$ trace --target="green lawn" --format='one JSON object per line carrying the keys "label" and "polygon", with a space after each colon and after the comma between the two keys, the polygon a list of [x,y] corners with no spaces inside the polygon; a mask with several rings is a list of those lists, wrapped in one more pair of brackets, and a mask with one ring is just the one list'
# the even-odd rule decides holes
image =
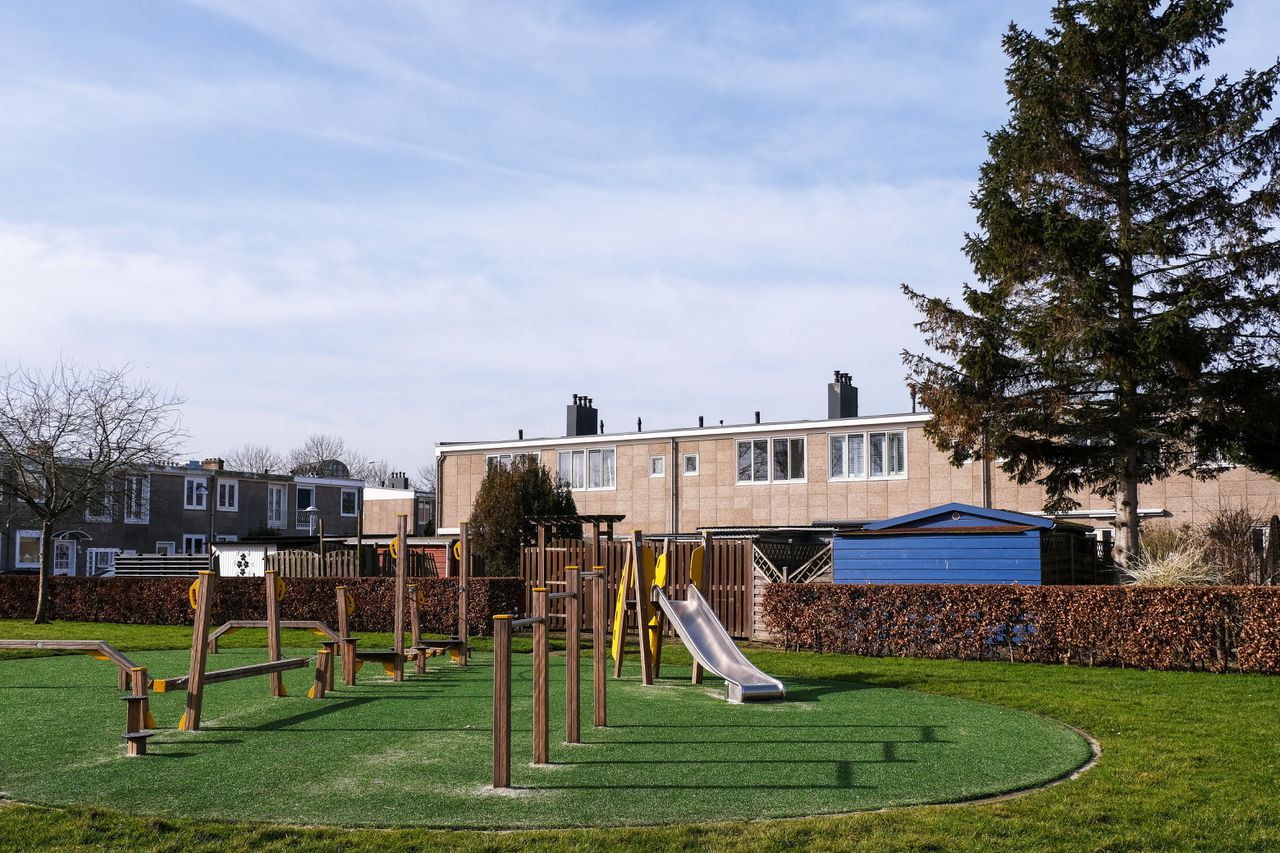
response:
{"label": "green lawn", "polygon": [[[459,831],[307,829],[203,822],[182,818],[145,818],[78,805],[62,810],[16,805],[0,809],[0,849],[138,846],[151,849],[318,848],[349,850],[426,847],[462,849],[657,849],[674,848],[781,849],[795,844],[834,849],[1264,849],[1280,847],[1273,802],[1280,780],[1273,739],[1280,682],[1263,677],[1077,669],[1023,665],[884,660],[761,651],[751,653],[764,668],[814,694],[787,710],[787,736],[806,743],[779,744],[781,753],[749,747],[768,770],[748,777],[736,762],[707,777],[722,788],[714,799],[756,815],[784,813],[788,777],[813,787],[820,777],[787,776],[830,755],[816,744],[820,728],[790,723],[807,712],[802,707],[852,703],[835,717],[863,725],[853,707],[880,694],[935,714],[980,706],[936,702],[935,695],[968,698],[1051,716],[1092,732],[1104,746],[1102,761],[1079,779],[1002,802],[967,806],[928,806],[840,816],[749,822],[689,823],[650,827],[483,833]],[[734,713],[778,710],[734,708],[695,689],[673,686],[647,690],[625,682],[612,692],[619,699],[615,721],[640,725],[608,732],[616,741],[645,740],[639,744],[602,741],[572,751],[553,741],[554,770],[536,770],[516,760],[512,780],[524,788],[568,788],[571,774],[610,779],[606,765],[583,765],[603,750],[611,757],[652,753],[664,771],[709,753],[688,734],[728,741]],[[240,719],[232,705],[205,718],[224,727],[189,739],[191,744],[220,737],[248,742],[276,720],[281,740],[316,737],[323,721],[379,705],[377,699],[355,708],[301,720],[264,700]],[[0,637],[38,630],[49,636],[96,636],[129,650],[184,645],[190,636],[184,629],[57,625],[50,629],[0,621]],[[109,668],[83,657],[55,661],[0,661],[0,680],[39,666],[81,667],[109,687],[114,680]],[[356,691],[370,696],[392,690],[425,692],[407,705],[431,707],[455,685],[430,687],[430,678],[420,684],[392,685],[366,680]],[[451,808],[458,813],[500,812],[507,806],[471,790]],[[370,757],[388,733],[348,733],[354,756]],[[413,734],[427,750],[430,727],[446,727],[443,720],[406,711]],[[649,819],[686,820],[678,803],[691,795],[681,790],[664,806],[647,808]],[[305,802],[304,782],[297,776],[279,776],[274,791]],[[850,751],[852,774],[843,778],[855,784],[887,768],[853,763],[862,753]],[[389,752],[391,784],[416,770]],[[167,733],[157,739],[157,751],[181,746],[183,734]],[[891,739],[882,730],[875,745],[841,744],[840,749],[883,749]],[[230,776],[244,777],[260,771],[245,762],[225,768]],[[487,715],[472,746],[487,757]],[[57,715],[41,727],[76,740]],[[76,771],[59,766],[54,774],[65,781],[48,789],[65,789]],[[776,790],[753,792],[743,783],[761,777]],[[270,808],[240,794],[240,802],[259,816]],[[516,758],[527,755],[527,731],[516,735]],[[0,788],[12,767],[7,748],[0,763]],[[131,773],[150,759],[127,762],[108,758]],[[667,720],[666,737],[655,736],[654,716]],[[428,790],[423,797],[445,802],[451,792]],[[0,708],[0,730],[8,731],[10,707]],[[162,728],[176,715],[156,705]],[[198,801],[171,811],[198,815]],[[135,781],[109,789],[127,796]],[[230,753],[241,746],[227,743],[212,753]],[[613,802],[623,791],[611,790],[599,802]],[[668,649],[667,660],[679,661],[681,649]],[[646,702],[655,709],[629,720]],[[827,780],[842,771],[826,763]],[[514,799],[549,796],[544,789]],[[175,776],[169,790],[180,789],[182,778]],[[1001,722],[1032,717],[999,715]],[[280,761],[299,750],[282,749]],[[850,689],[829,689],[832,680]],[[236,643],[261,642],[248,635]],[[924,750],[919,744],[892,748]]]}

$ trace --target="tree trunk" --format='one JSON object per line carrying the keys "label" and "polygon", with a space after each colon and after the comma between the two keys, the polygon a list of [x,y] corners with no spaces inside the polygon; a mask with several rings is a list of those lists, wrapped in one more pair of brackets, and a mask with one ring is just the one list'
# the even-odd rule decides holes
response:
{"label": "tree trunk", "polygon": [[1118,570],[1135,566],[1139,543],[1138,491],[1137,478],[1127,475],[1119,485],[1116,494],[1116,515],[1114,523],[1115,537],[1113,552],[1113,557]]}
{"label": "tree trunk", "polygon": [[51,585],[49,581],[52,572],[53,562],[53,523],[47,520],[42,523],[41,529],[42,533],[36,609],[33,622],[37,624],[44,624],[51,621],[47,616],[49,591]]}

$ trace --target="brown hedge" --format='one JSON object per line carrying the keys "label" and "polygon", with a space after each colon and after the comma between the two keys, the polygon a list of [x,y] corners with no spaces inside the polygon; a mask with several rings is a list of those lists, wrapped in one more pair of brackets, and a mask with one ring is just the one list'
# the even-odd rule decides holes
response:
{"label": "brown hedge", "polygon": [[765,589],[762,608],[765,626],[788,647],[871,656],[898,656],[1119,666],[1155,669],[1280,673],[1280,587],[1178,587],[962,585],[902,585],[772,584]]}
{"label": "brown hedge", "polygon": [[[192,613],[187,599],[191,578],[86,578],[56,577],[51,579],[50,616],[57,620],[143,624],[192,624]],[[358,602],[350,624],[353,631],[389,631],[392,627],[394,578],[288,578],[287,593],[281,604],[282,619],[317,620],[332,625],[336,623],[336,585],[345,584]],[[468,624],[471,635],[489,635],[494,613],[517,613],[523,608],[524,580],[513,577],[474,577],[469,580]],[[263,619],[264,580],[249,578],[218,578],[214,585],[213,624],[235,619]],[[457,579],[415,579],[423,594],[422,625],[425,632],[452,634],[457,626]],[[0,577],[0,618],[30,618],[35,610],[36,577]]]}

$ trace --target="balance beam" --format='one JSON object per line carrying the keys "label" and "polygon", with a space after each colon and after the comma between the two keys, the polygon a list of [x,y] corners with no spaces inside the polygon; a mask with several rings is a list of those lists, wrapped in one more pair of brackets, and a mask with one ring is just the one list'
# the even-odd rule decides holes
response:
{"label": "balance beam", "polygon": [[[210,633],[208,640],[208,649],[211,654],[218,654],[219,639],[243,629],[263,629],[269,627],[267,620],[233,620],[225,623]],[[340,640],[338,633],[321,622],[312,620],[281,620],[278,625],[282,629],[292,629],[309,630],[315,635],[337,641]]]}
{"label": "balance beam", "polygon": [[[203,684],[211,684],[276,673],[307,666],[310,662],[310,658],[303,657],[252,664],[220,670],[206,671],[203,675]],[[187,689],[191,680],[189,674],[172,678],[157,678],[152,680],[152,689],[158,693],[183,691]]]}
{"label": "balance beam", "polygon": [[46,640],[0,639],[0,649],[27,650],[76,651],[91,655],[97,659],[114,663],[119,669],[119,687],[126,690],[129,686],[129,673],[138,665],[103,640]]}

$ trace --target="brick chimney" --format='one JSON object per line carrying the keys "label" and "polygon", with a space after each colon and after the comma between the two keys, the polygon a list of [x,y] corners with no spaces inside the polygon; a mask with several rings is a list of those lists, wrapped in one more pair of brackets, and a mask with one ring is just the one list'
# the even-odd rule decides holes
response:
{"label": "brick chimney", "polygon": [[225,467],[225,463],[223,459],[219,458],[207,458],[201,461],[201,467],[206,470],[215,471],[222,471]]}

